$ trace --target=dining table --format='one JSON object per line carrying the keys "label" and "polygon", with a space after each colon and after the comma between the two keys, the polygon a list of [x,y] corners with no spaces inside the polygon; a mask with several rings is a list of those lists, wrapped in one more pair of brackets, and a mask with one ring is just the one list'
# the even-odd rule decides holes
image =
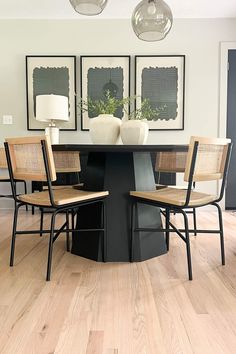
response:
{"label": "dining table", "polygon": [[[131,215],[131,200],[129,192],[134,190],[145,191],[156,190],[155,171],[152,156],[161,151],[187,151],[188,145],[106,145],[84,144],[59,144],[53,146],[53,150],[70,151],[79,151],[81,156],[81,160],[86,157],[86,164],[82,164],[83,180],[83,189],[91,191],[101,191],[106,190],[110,192],[106,202],[106,226],[107,230],[106,245],[106,261],[111,262],[130,262]],[[167,253],[164,232],[137,232],[133,248],[134,252],[133,257],[133,261],[142,261]],[[99,231],[74,231],[72,235],[72,247],[71,252],[76,255],[97,261],[102,261],[102,233]],[[97,204],[80,207],[77,214],[76,229],[92,229],[101,226],[101,205]],[[138,227],[162,228],[162,224],[160,210],[155,206],[139,204],[137,208],[137,218],[135,221]]]}

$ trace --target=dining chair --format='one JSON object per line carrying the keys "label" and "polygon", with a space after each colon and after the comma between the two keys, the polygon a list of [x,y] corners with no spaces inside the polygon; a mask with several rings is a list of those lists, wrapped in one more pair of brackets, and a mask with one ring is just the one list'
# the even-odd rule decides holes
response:
{"label": "dining chair", "polygon": [[[109,193],[106,191],[100,191],[96,192],[80,190],[69,188],[63,188],[55,190],[52,187],[52,182],[56,180],[56,172],[50,140],[48,136],[32,136],[34,137],[16,138],[9,138],[5,139],[5,147],[13,196],[15,201],[15,207],[12,234],[11,252],[10,259],[10,266],[13,266],[16,235],[25,234],[29,234],[50,233],[49,242],[46,280],[50,281],[52,259],[53,245],[55,241],[62,232],[65,232],[67,237],[67,251],[68,245],[69,233],[73,231],[81,231],[81,230],[70,229],[69,224],[68,211],[80,208],[86,205],[100,203],[102,207],[101,218],[101,227],[94,229],[85,229],[84,231],[101,231],[102,240],[103,260],[106,261],[106,209],[105,202],[106,198]],[[36,230],[17,230],[18,212],[23,205],[29,205],[52,210],[51,219],[51,224],[50,229]],[[35,193],[25,194],[17,196],[14,181],[16,179],[33,180],[47,182],[48,190]],[[60,212],[65,212],[65,221],[59,229],[55,228],[56,217]]]}
{"label": "dining chair", "polygon": [[[5,171],[6,170],[8,171],[8,169],[6,155],[4,147],[1,147],[0,150],[0,169]],[[0,176],[0,183],[8,183],[10,186],[10,178],[8,173],[7,174],[1,175]],[[24,191],[26,195],[27,192],[27,186],[26,181],[22,180],[16,180],[14,181],[15,185],[18,183],[23,183]],[[13,198],[12,194],[0,194],[0,198],[6,198],[13,199]],[[28,206],[26,206],[26,210],[28,210]]]}
{"label": "dining chair", "polygon": [[[76,189],[83,189],[83,183],[72,184],[68,183],[70,182],[68,178],[72,173],[76,175],[76,180],[79,181],[79,172],[81,171],[80,156],[80,151],[58,150],[53,152],[53,157],[55,166],[56,174],[63,173],[65,177],[67,184],[52,184],[52,189],[71,188],[76,187]],[[44,208],[40,208],[40,230],[44,229],[43,228],[43,222],[45,210]],[[74,228],[74,218],[75,214],[73,209],[70,211],[72,222],[72,228]],[[47,184],[43,182],[42,186],[42,190],[47,190],[48,188]],[[42,233],[39,234],[42,236]]]}
{"label": "dining chair", "polygon": [[[197,233],[215,233],[220,235],[221,255],[221,259],[222,265],[225,265],[224,237],[222,211],[219,203],[223,197],[227,176],[232,146],[230,139],[211,138],[201,137],[191,137],[187,157],[184,175],[184,179],[188,184],[187,190],[178,189],[169,187],[153,191],[131,191],[130,194],[132,202],[131,223],[131,262],[133,259],[133,245],[136,232],[150,231],[155,232],[161,231],[165,232],[167,250],[169,250],[169,238],[170,232],[174,232],[185,242],[186,246],[189,280],[192,280],[192,269],[189,233],[193,231],[189,229],[188,218],[185,209],[193,208],[197,208],[208,205],[215,206],[218,212],[219,229],[197,229]],[[147,204],[165,209],[165,229],[149,228],[148,227],[142,228],[137,225],[136,214],[137,204]],[[193,182],[216,181],[221,181],[221,186],[218,195],[214,195],[198,192],[192,189]],[[177,228],[170,220],[170,209],[182,213],[184,220],[184,229]]]}
{"label": "dining chair", "polygon": [[[81,170],[80,157],[80,151],[72,151],[56,150],[58,151],[53,150],[53,155],[56,171],[57,177],[59,173],[60,175],[56,181],[52,183],[54,189],[58,189],[63,188],[67,186],[72,188],[73,184],[71,182],[71,176],[73,173],[73,181],[76,181],[76,185],[79,189],[79,185],[82,189],[83,185],[79,183],[80,178],[79,174]],[[43,182],[40,183],[36,181],[32,181],[32,192],[41,191],[47,189],[47,183]],[[34,214],[34,207],[32,207],[32,214]]]}
{"label": "dining chair", "polygon": [[[164,173],[172,173],[177,174],[181,173],[182,175],[185,171],[185,169],[187,158],[187,151],[161,151],[156,153],[156,157],[155,170],[157,172],[158,176],[158,182],[156,186],[156,189],[160,189],[168,187],[172,187],[180,189],[185,189],[188,187],[186,186],[181,186],[177,185],[169,186],[171,185],[160,184],[161,175]],[[195,208],[191,208],[185,212],[193,215],[193,219],[194,235],[196,236],[197,235],[196,230],[197,229],[196,210]],[[195,181],[193,184],[193,190],[195,187]]]}

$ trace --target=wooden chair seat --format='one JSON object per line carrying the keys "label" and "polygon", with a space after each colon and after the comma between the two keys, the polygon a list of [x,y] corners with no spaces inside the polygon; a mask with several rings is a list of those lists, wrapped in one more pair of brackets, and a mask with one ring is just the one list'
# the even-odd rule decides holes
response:
{"label": "wooden chair seat", "polygon": [[[74,186],[72,185],[53,185],[52,188],[54,190],[69,188],[71,188]],[[44,186],[42,187],[43,191],[44,191],[48,190],[48,186]]]}
{"label": "wooden chair seat", "polygon": [[3,181],[1,182],[8,181],[10,182],[10,177],[6,175],[2,175],[1,177],[0,175],[0,182]]}
{"label": "wooden chair seat", "polygon": [[[147,200],[156,201],[161,203],[174,205],[181,206],[185,205],[186,199],[187,190],[183,190],[175,188],[171,188],[167,187],[167,188],[160,189],[155,191],[134,191],[130,192],[130,195]],[[190,201],[188,205],[192,207],[203,205],[210,203],[216,200],[217,198],[216,196],[198,192],[192,191],[191,194]]]}
{"label": "wooden chair seat", "polygon": [[[79,184],[71,185],[53,185],[52,188],[53,190],[62,189],[69,188],[73,188],[81,190],[83,188],[84,184],[82,183],[77,183]],[[48,190],[48,186],[43,186],[43,190]]]}
{"label": "wooden chair seat", "polygon": [[[81,190],[77,190],[70,188],[64,188],[62,189],[58,189],[54,190],[54,201],[56,206],[60,206],[75,203],[92,200],[93,199],[107,196],[109,194],[107,191],[97,192],[85,191]],[[21,195],[17,198],[23,202],[44,207],[52,206],[50,200],[48,191],[38,192],[29,194]]]}
{"label": "wooden chair seat", "polygon": [[186,190],[188,186],[186,185],[187,186],[181,185],[168,185],[160,184],[156,184],[156,188],[157,190],[165,188],[173,188],[182,190]]}

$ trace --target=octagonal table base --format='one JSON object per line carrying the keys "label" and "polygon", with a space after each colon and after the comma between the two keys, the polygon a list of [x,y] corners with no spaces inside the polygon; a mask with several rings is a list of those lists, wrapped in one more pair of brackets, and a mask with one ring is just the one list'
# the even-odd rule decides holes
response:
{"label": "octagonal table base", "polygon": [[[89,152],[87,166],[85,173],[85,189],[94,191],[103,190],[108,190],[110,194],[107,200],[107,261],[112,262],[126,262],[130,260],[130,214],[131,216],[129,191],[134,190],[155,190],[155,183],[150,153],[146,152],[116,152]],[[160,255],[166,253],[166,246],[163,232],[143,232],[136,234],[136,238],[134,244],[134,261],[143,261]],[[72,242],[72,253],[84,257],[98,261],[102,261],[102,240],[100,232],[74,232]],[[80,207],[77,220],[77,228],[91,228],[100,226],[101,216],[101,206],[99,205]],[[148,226],[153,228],[161,226],[161,219],[159,209],[152,206],[143,205],[139,205],[137,213],[137,225],[140,227]]]}

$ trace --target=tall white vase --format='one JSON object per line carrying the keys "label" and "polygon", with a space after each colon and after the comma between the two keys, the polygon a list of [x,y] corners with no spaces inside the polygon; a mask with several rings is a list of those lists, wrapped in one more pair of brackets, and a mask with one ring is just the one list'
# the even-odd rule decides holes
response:
{"label": "tall white vase", "polygon": [[123,122],[120,129],[121,133],[121,139],[124,145],[141,145],[146,143],[148,136],[149,129],[148,125],[145,121],[137,120],[128,120],[130,121]]}
{"label": "tall white vase", "polygon": [[100,114],[99,116],[94,118],[90,119],[90,135],[91,139],[94,144],[112,144],[110,145],[116,144],[118,140],[120,135],[120,131],[121,121],[119,118],[117,118],[110,114]]}

